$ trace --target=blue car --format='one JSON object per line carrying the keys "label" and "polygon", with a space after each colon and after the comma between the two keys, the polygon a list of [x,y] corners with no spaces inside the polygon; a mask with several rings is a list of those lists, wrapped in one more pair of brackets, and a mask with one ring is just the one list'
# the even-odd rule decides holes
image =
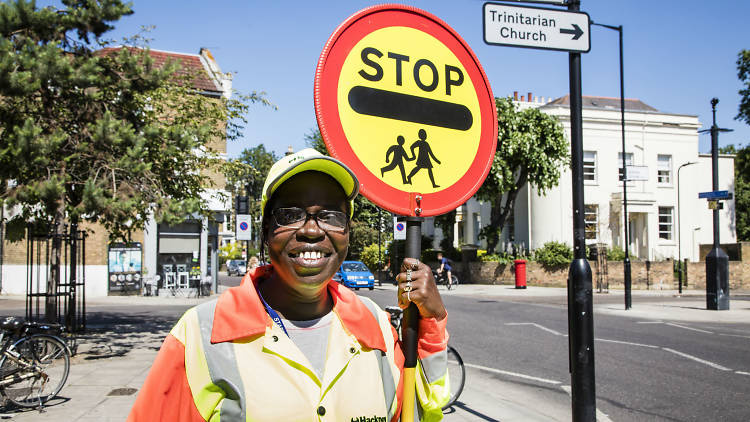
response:
{"label": "blue car", "polygon": [[337,272],[332,278],[347,287],[357,290],[360,288],[374,289],[374,276],[366,266],[365,264],[359,261],[344,261]]}

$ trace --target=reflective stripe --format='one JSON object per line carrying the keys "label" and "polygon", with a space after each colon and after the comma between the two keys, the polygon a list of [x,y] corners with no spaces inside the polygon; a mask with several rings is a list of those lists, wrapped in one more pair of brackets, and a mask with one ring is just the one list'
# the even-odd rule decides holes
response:
{"label": "reflective stripe", "polygon": [[246,422],[245,405],[245,398],[244,386],[240,377],[234,350],[234,342],[225,342],[213,344],[210,342],[216,303],[216,299],[199,305],[196,308],[200,330],[203,349],[211,381],[211,382],[225,392],[225,396],[221,403],[220,416],[220,421]]}
{"label": "reflective stripe", "polygon": [[422,367],[428,383],[433,383],[444,376],[447,371],[447,349],[446,349],[421,359]]}
{"label": "reflective stripe", "polygon": [[[391,420],[396,408],[393,404],[396,397],[396,390],[395,385],[396,381],[391,371],[391,367],[387,357],[386,353],[379,350],[373,350],[373,352],[379,353],[380,357],[377,359],[380,370],[386,408],[388,412],[388,416],[387,420]],[[378,314],[380,310],[374,302],[368,298],[360,297],[361,301],[363,302],[373,315],[380,326],[380,321]]]}

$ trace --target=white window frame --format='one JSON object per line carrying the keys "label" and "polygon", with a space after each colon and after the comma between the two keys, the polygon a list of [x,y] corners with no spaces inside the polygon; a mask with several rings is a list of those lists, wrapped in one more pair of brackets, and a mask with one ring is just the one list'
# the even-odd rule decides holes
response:
{"label": "white window frame", "polygon": [[[658,236],[660,241],[674,241],[674,207],[670,206],[658,206]],[[668,221],[662,222],[662,217],[667,218],[668,216]]]}
{"label": "white window frame", "polygon": [[[661,186],[672,186],[673,175],[672,168],[672,155],[666,154],[657,154],[657,184]],[[664,165],[662,159],[664,157],[666,157],[666,165]],[[662,176],[667,179],[664,181],[662,180]]]}
{"label": "white window frame", "polygon": [[[599,204],[584,204],[584,225],[585,231],[584,235],[586,243],[593,243],[598,242],[599,238]],[[593,238],[588,236],[593,233]],[[593,226],[593,230],[588,229]]]}
{"label": "white window frame", "polygon": [[[583,177],[584,183],[596,184],[598,180],[597,151],[583,151]],[[587,155],[588,155],[593,159],[587,160]],[[587,180],[587,176],[593,177]],[[588,166],[587,163],[592,163]],[[590,171],[586,172],[588,168]]]}

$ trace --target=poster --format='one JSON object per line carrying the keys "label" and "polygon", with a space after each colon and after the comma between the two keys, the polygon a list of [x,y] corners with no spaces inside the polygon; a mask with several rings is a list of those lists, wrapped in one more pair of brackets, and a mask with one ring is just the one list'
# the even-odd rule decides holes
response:
{"label": "poster", "polygon": [[109,292],[116,294],[139,294],[141,287],[142,255],[142,246],[140,242],[133,242],[129,243],[116,243],[110,244],[108,252],[108,264]]}

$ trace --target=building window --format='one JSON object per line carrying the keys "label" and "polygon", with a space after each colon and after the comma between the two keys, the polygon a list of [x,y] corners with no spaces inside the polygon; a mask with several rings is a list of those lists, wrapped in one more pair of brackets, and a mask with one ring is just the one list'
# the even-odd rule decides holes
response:
{"label": "building window", "polygon": [[[622,166],[623,162],[622,152],[618,153],[618,159],[617,163],[618,167],[618,180],[621,181],[623,180],[623,177],[624,171]],[[625,158],[626,165],[629,166],[633,165],[633,153],[626,153]]]}
{"label": "building window", "polygon": [[672,155],[657,155],[657,180],[659,184],[671,185]]}
{"label": "building window", "polygon": [[659,238],[666,240],[673,240],[673,207],[658,207],[659,229]]}
{"label": "building window", "polygon": [[596,181],[596,151],[584,151],[583,160],[583,177],[584,181]]}
{"label": "building window", "polygon": [[588,204],[584,206],[585,240],[598,240],[598,204]]}

